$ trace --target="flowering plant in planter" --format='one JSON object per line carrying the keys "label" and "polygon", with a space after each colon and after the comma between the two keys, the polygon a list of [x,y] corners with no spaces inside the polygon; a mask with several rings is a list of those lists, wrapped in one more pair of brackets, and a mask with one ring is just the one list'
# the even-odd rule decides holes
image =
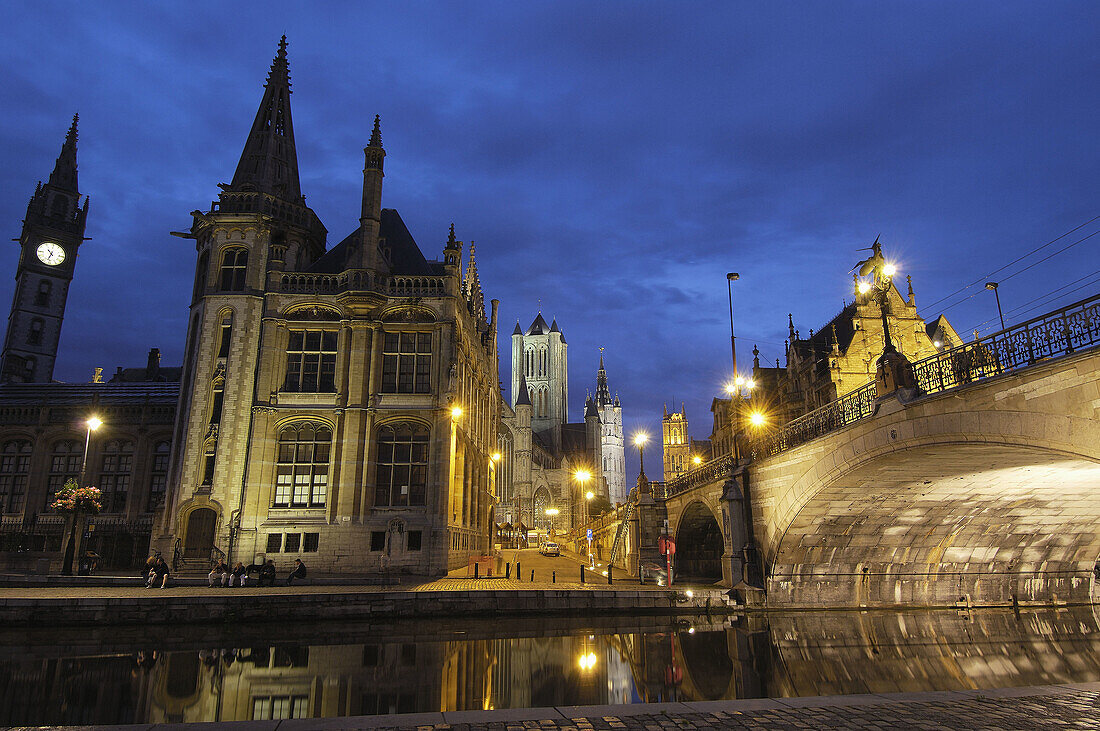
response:
{"label": "flowering plant in planter", "polygon": [[80,487],[75,480],[68,480],[62,488],[55,495],[55,500],[49,505],[53,510],[64,513],[79,513],[95,515],[101,511],[101,501],[102,493],[98,488],[90,486]]}

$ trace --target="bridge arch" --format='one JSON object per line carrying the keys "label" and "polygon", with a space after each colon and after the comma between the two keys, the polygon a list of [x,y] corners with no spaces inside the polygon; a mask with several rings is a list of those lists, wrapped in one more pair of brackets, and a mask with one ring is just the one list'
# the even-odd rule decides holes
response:
{"label": "bridge arch", "polygon": [[686,506],[682,512],[675,530],[676,551],[675,560],[675,580],[708,583],[719,582],[723,577],[722,559],[726,542],[715,510],[701,500],[695,500]]}
{"label": "bridge arch", "polygon": [[939,396],[915,407],[926,413],[901,413],[831,435],[795,451],[813,453],[809,468],[779,491],[764,478],[764,492],[775,502],[765,526],[765,558],[769,565],[769,604],[857,606],[899,604],[1006,604],[1016,601],[1089,601],[1095,592],[1094,567],[1100,555],[1100,428],[1096,420],[1072,413],[1019,412],[988,409],[936,413],[935,407],[952,406],[951,396]]}

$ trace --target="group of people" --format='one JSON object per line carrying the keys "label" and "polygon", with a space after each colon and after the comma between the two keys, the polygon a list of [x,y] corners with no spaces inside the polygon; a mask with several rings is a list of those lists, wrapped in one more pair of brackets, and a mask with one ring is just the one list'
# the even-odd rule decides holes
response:
{"label": "group of people", "polygon": [[[215,562],[208,576],[208,585],[212,588],[216,586],[229,587],[244,587],[252,581],[251,575],[256,573],[255,586],[275,586],[276,570],[273,560],[269,559],[265,562],[255,563],[246,566],[240,560],[230,569],[226,562],[221,560]],[[169,566],[160,555],[149,557],[146,563],[144,573],[146,580],[146,588],[166,588],[170,574]],[[294,567],[286,578],[286,585],[292,585],[295,580],[305,579],[307,572],[306,566],[300,559],[296,559]]]}
{"label": "group of people", "polygon": [[[269,559],[265,562],[251,564],[246,567],[242,562],[237,562],[231,570],[224,561],[218,560],[213,566],[208,576],[208,585],[212,588],[216,586],[229,587],[237,586],[244,587],[251,581],[251,574],[257,574],[255,586],[274,586],[276,578],[276,571],[273,559]],[[300,559],[296,559],[294,568],[288,575],[286,579],[286,585],[291,585],[295,579],[305,579],[307,572],[306,567]]]}

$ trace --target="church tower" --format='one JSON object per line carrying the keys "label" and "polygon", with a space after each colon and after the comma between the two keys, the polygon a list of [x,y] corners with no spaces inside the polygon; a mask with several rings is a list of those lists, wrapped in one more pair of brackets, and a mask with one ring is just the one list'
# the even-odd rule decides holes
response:
{"label": "church tower", "polygon": [[625,444],[623,431],[622,408],[617,395],[612,399],[608,384],[602,349],[597,377],[597,385],[595,401],[600,416],[601,428],[603,475],[607,481],[610,503],[626,503],[628,493],[625,478]]}
{"label": "church tower", "polygon": [[549,432],[556,448],[560,446],[560,427],[568,421],[568,389],[567,344],[555,320],[548,327],[540,312],[526,332],[522,331],[518,322],[512,336],[512,400],[515,407],[521,382],[525,380],[532,409],[532,428],[535,433]]}
{"label": "church tower", "polygon": [[45,383],[52,380],[69,285],[73,277],[78,248],[83,243],[88,207],[88,198],[81,207],[77,181],[76,149],[78,116],[74,117],[53,170],[45,186],[40,181],[29,203],[19,239],[21,253],[16,275],[16,287],[0,362],[2,366],[0,377],[5,382]]}
{"label": "church tower", "polygon": [[686,412],[683,406],[680,412],[668,413],[666,405],[662,422],[662,437],[664,478],[666,482],[685,473],[691,469],[691,440],[688,434],[688,421],[686,417]]}

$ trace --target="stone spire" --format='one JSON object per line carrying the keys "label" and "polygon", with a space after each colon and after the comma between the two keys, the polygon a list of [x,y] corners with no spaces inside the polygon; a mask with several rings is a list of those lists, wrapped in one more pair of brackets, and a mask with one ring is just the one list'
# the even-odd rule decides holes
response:
{"label": "stone spire", "polygon": [[[353,267],[381,271],[384,267],[379,249],[381,223],[383,172],[385,153],[381,143],[380,116],[376,114],[369,143],[364,149],[364,159],[362,198],[360,222],[360,240],[358,244],[358,255]],[[456,250],[459,255],[454,261],[460,266],[460,248]],[[449,258],[444,258],[449,264]]]}
{"label": "stone spire", "polygon": [[475,258],[475,245],[471,240],[470,249],[470,257],[462,289],[471,313],[483,320],[485,319],[484,297],[477,269]]}
{"label": "stone spire", "polygon": [[287,44],[285,34],[281,39],[266,82],[263,96],[231,184],[227,191],[258,191],[268,193],[289,202],[304,205],[301,193],[290,106],[290,81],[287,57]]}
{"label": "stone spire", "polygon": [[517,394],[514,395],[514,406],[516,407],[524,405],[531,406],[530,394],[527,384],[525,375],[521,375],[519,386],[517,390]]}
{"label": "stone spire", "polygon": [[613,402],[609,389],[606,371],[604,366],[603,353],[604,348],[600,347],[600,361],[597,376],[596,404],[601,408]]}
{"label": "stone spire", "polygon": [[65,191],[73,193],[78,193],[76,151],[78,118],[78,114],[74,114],[72,122],[67,134],[60,153],[55,163],[55,167],[48,180],[48,184]]}

